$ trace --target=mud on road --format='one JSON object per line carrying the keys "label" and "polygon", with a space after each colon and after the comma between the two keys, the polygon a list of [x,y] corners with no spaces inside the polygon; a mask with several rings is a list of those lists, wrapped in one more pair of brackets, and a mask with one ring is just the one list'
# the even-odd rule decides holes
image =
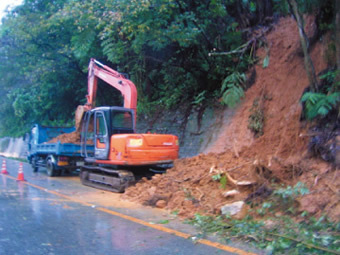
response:
{"label": "mud on road", "polygon": [[[296,23],[291,17],[281,19],[265,37],[269,48],[270,62],[268,68],[263,68],[261,64],[255,66],[256,74],[256,80],[253,86],[246,92],[245,96],[229,123],[220,134],[216,142],[207,148],[206,153],[190,158],[180,159],[175,162],[174,168],[168,170],[166,174],[154,176],[151,180],[144,180],[127,189],[123,197],[129,200],[151,206],[159,205],[169,210],[177,210],[182,217],[192,217],[195,213],[212,214],[219,214],[223,205],[237,201],[243,201],[256,192],[265,185],[269,187],[272,182],[293,186],[299,181],[305,183],[310,191],[310,195],[303,197],[300,201],[300,210],[305,211],[316,217],[326,214],[337,222],[340,218],[340,207],[338,192],[340,185],[339,170],[320,159],[312,158],[308,152],[308,123],[300,121],[302,107],[300,103],[300,98],[303,92],[308,85],[308,81],[304,67],[303,58],[297,53],[301,51]],[[249,115],[255,101],[262,101],[264,119],[263,136],[256,137],[248,128]],[[319,41],[313,47],[310,52],[317,74],[328,66],[325,57],[327,49],[326,41]],[[213,176],[218,173],[211,168],[215,168],[222,173],[228,173],[234,180],[256,182],[256,184],[245,187],[237,187],[231,182],[227,182],[222,189],[220,182],[213,180]],[[314,17],[306,17],[306,31],[309,36],[315,32]],[[258,59],[263,60],[268,53],[261,47],[257,52]],[[232,197],[225,197],[223,193],[236,189],[239,193]]]}

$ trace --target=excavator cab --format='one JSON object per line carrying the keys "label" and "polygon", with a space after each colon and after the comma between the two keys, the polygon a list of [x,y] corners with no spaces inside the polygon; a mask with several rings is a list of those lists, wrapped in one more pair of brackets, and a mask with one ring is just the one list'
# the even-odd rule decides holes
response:
{"label": "excavator cab", "polygon": [[[108,159],[110,150],[110,140],[112,135],[119,134],[128,134],[135,133],[134,111],[123,107],[99,107],[92,110],[86,112],[84,117],[82,129],[82,136],[81,141],[82,147],[82,156],[86,158],[87,161],[90,161],[98,159],[104,160]],[[90,147],[85,144],[93,144],[93,148],[88,148]]]}

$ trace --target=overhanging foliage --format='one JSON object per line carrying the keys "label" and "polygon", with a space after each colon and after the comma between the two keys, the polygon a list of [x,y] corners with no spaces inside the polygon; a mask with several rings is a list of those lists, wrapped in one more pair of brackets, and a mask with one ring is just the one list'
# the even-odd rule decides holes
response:
{"label": "overhanging foliage", "polygon": [[[246,42],[248,28],[266,22],[266,17],[272,16],[274,11],[283,12],[286,8],[286,1],[238,1],[206,0],[202,1],[186,0],[87,0],[83,1],[65,0],[24,0],[23,4],[7,14],[0,26],[0,97],[2,105],[0,109],[0,135],[21,135],[35,122],[47,125],[72,125],[76,106],[85,102],[88,60],[93,57],[121,72],[128,73],[137,87],[139,95],[139,112],[152,112],[151,106],[161,105],[167,108],[177,107],[180,103],[195,103],[200,98],[200,105],[216,101],[216,98],[226,98],[226,90],[221,88],[224,79],[234,74],[230,70],[241,73],[247,70],[251,56],[246,52],[236,55],[210,57],[209,52],[226,52],[235,50]],[[104,86],[102,95],[108,95],[105,104],[120,105],[119,95],[107,93]],[[230,102],[236,101],[232,96]],[[236,97],[242,96],[237,92]]]}

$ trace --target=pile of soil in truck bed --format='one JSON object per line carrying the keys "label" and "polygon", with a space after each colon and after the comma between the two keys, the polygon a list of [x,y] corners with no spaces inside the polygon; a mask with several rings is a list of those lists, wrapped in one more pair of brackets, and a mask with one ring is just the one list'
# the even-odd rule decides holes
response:
{"label": "pile of soil in truck bed", "polygon": [[75,131],[70,133],[65,133],[58,136],[54,138],[47,142],[50,143],[55,143],[59,141],[62,143],[69,143],[80,144],[81,140],[81,136],[80,132]]}

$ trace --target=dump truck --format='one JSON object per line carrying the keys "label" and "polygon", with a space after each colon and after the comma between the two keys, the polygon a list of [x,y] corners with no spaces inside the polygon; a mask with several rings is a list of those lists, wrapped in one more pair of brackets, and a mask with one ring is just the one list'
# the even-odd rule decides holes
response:
{"label": "dump truck", "polygon": [[[178,137],[170,134],[154,134],[148,133],[142,134],[136,133],[137,107],[137,90],[133,82],[120,73],[92,58],[89,63],[88,74],[88,86],[87,103],[82,106],[78,106],[76,113],[76,122],[77,130],[81,130],[81,154],[84,159],[84,164],[80,169],[80,177],[83,184],[93,187],[107,190],[115,192],[124,192],[125,188],[136,182],[135,175],[146,170],[155,171],[166,169],[178,158],[179,144]],[[124,99],[124,106],[106,106],[96,107],[97,83],[99,78],[120,92]],[[93,143],[93,148],[86,146]]]}
{"label": "dump truck", "polygon": [[[60,175],[64,172],[70,172],[80,167],[84,162],[83,157],[81,157],[81,147],[80,143],[62,143],[59,139],[55,142],[49,142],[54,138],[60,135],[70,133],[75,131],[75,127],[52,127],[42,126],[38,124],[34,124],[29,135],[27,158],[32,166],[34,172],[37,172],[39,167],[45,167],[47,170],[47,174],[51,177]],[[94,147],[87,144],[89,150]]]}

